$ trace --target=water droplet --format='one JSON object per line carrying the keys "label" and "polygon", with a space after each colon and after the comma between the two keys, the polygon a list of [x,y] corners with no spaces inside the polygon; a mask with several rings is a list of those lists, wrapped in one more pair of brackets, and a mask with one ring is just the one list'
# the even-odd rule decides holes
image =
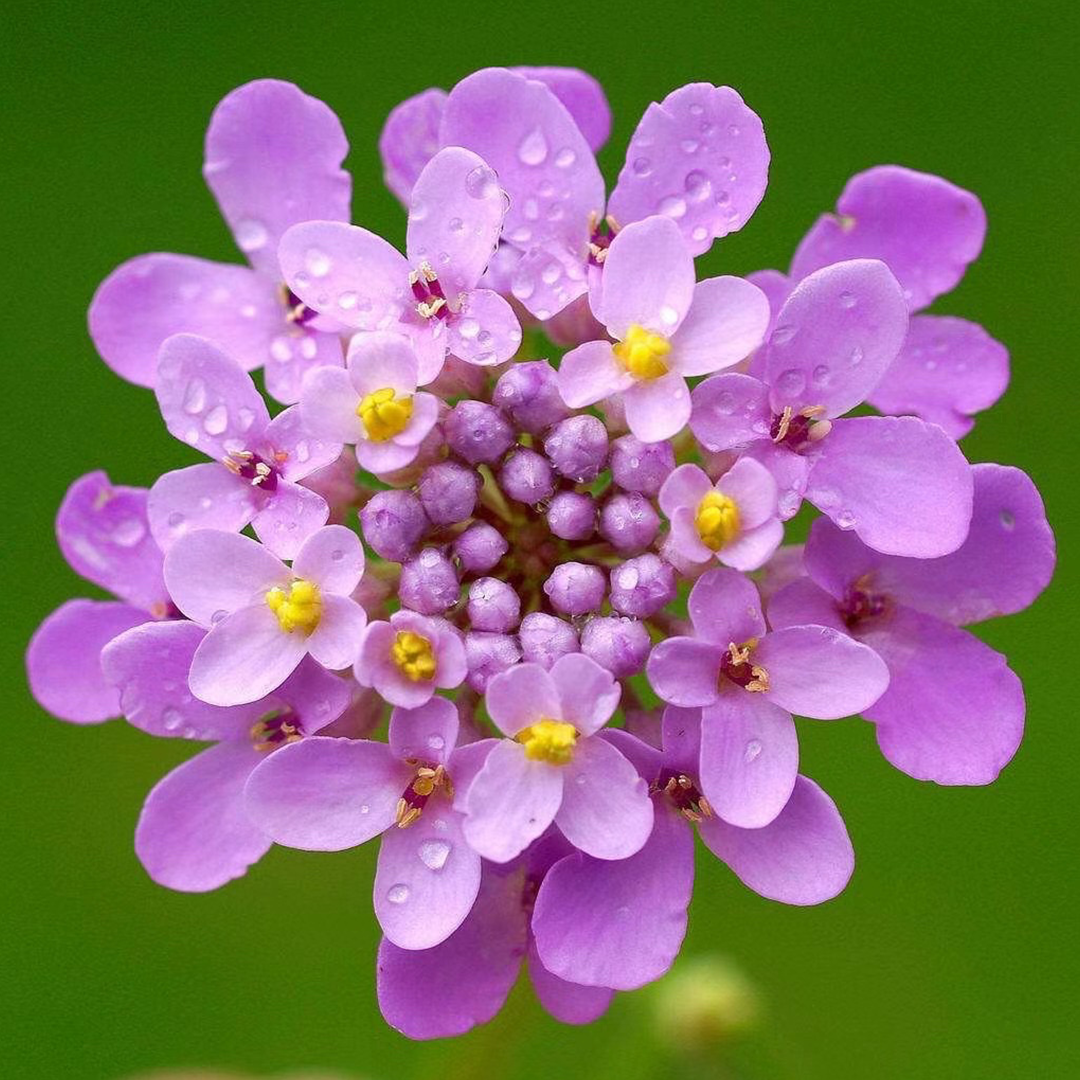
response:
{"label": "water droplet", "polygon": [[496,196],[499,191],[496,175],[488,165],[480,165],[468,173],[465,180],[465,186],[467,194],[476,199],[484,199]]}
{"label": "water droplet", "polygon": [[370,806],[366,804],[362,804],[359,808],[359,812],[363,815],[369,814],[370,810]]}
{"label": "water droplet", "polygon": [[523,214],[525,218],[531,221],[537,220],[539,216],[539,205],[536,199],[530,198],[525,200],[523,207]]}
{"label": "water droplet", "polygon": [[730,124],[728,127],[728,134],[733,137],[738,137],[740,134],[740,130],[738,126],[734,124]]}
{"label": "water droplet", "polygon": [[650,159],[643,157],[637,157],[632,164],[632,169],[635,174],[642,177],[647,176],[652,170],[652,165]]}
{"label": "water droplet", "polygon": [[287,362],[292,359],[292,348],[287,339],[283,336],[278,336],[272,342],[270,348],[270,352],[273,359],[282,363]]}
{"label": "water droplet", "polygon": [[205,406],[206,400],[206,386],[203,380],[198,378],[194,378],[188,383],[183,402],[183,410],[192,416],[201,412]]}
{"label": "water droplet", "polygon": [[839,495],[832,488],[822,488],[815,491],[814,496],[816,505],[823,510],[836,506],[839,502]]}
{"label": "water droplet", "polygon": [[777,379],[777,388],[786,396],[793,397],[801,393],[805,387],[805,376],[801,370],[792,368],[783,372]]}
{"label": "water droplet", "polygon": [[714,405],[714,411],[720,415],[730,415],[734,412],[736,405],[736,400],[733,394],[728,391],[724,391],[717,396]]}
{"label": "water droplet", "polygon": [[575,779],[576,783],[580,786],[584,786],[587,781],[587,776],[583,773],[579,773]]}
{"label": "water droplet", "polygon": [[523,244],[528,243],[532,236],[532,230],[526,226],[520,226],[508,235],[508,239],[516,243]]}
{"label": "water droplet", "polygon": [[689,196],[696,201],[702,201],[708,199],[712,193],[712,184],[707,174],[699,170],[694,170],[687,174],[684,180],[684,187]]}
{"label": "water droplet", "polygon": [[246,407],[241,407],[238,411],[238,425],[241,431],[245,431],[249,430],[253,423],[255,418],[255,413],[250,409]]}
{"label": "water droplet", "polygon": [[340,562],[345,556],[345,552],[339,549],[335,549],[331,554],[331,560],[336,562]]}
{"label": "water droplet", "polygon": [[815,367],[812,372],[812,379],[813,385],[817,388],[827,388],[831,380],[831,371],[827,365],[822,364]]}
{"label": "water droplet", "polygon": [[541,279],[543,283],[550,286],[555,284],[562,275],[562,269],[558,263],[553,262],[546,265],[541,274]]}
{"label": "water droplet", "polygon": [[857,298],[852,293],[847,291],[843,291],[839,295],[838,299],[841,307],[845,309],[850,309],[856,306],[857,302]]}
{"label": "water droplet", "polygon": [[464,221],[459,217],[454,217],[449,220],[448,224],[448,228],[451,232],[460,233],[464,230]]}
{"label": "water droplet", "polygon": [[211,623],[215,625],[223,620],[227,616],[228,612],[223,609],[219,609],[214,611],[211,617]]}
{"label": "water droplet", "polygon": [[1015,525],[1015,517],[1013,513],[1007,510],[1002,510],[999,514],[999,519],[1003,528],[1010,531],[1014,529]]}
{"label": "water droplet", "polygon": [[702,115],[704,108],[700,103],[694,103],[689,106],[689,111],[691,115],[698,116]]}
{"label": "water droplet", "polygon": [[205,511],[210,509],[213,504],[213,500],[207,496],[203,496],[199,501],[200,508]]}
{"label": "water droplet", "polygon": [[177,709],[173,707],[168,707],[161,713],[162,726],[168,731],[176,731],[183,725],[183,714]]}
{"label": "water droplet", "polygon": [[310,457],[311,453],[309,444],[307,440],[301,440],[296,443],[295,451],[297,459],[300,463],[306,462]]}
{"label": "water droplet", "polygon": [[937,365],[936,361],[932,359],[927,359],[924,364],[924,368],[928,371],[932,371],[936,369]]}
{"label": "water droplet", "polygon": [[305,254],[305,264],[308,271],[313,277],[320,278],[326,276],[332,268],[332,262],[327,254],[316,248],[310,248]]}
{"label": "water droplet", "polygon": [[451,852],[451,847],[445,840],[424,840],[419,846],[418,854],[421,861],[430,869],[436,871],[441,870],[446,863]]}
{"label": "water droplet", "polygon": [[795,336],[797,332],[797,327],[792,324],[785,324],[774,329],[769,342],[774,345],[781,346],[787,345]]}
{"label": "water droplet", "polygon": [[856,346],[852,351],[849,357],[849,363],[851,367],[856,367],[861,363],[864,358],[864,352],[860,347]]}
{"label": "water droplet", "polygon": [[531,166],[538,166],[544,162],[548,154],[548,144],[543,132],[537,127],[528,133],[519,144],[518,151],[519,160],[524,164]]}
{"label": "water droplet", "polygon": [[177,510],[168,515],[167,520],[167,525],[172,529],[177,529],[185,522],[185,515]]}
{"label": "water droplet", "polygon": [[407,885],[403,884],[394,884],[387,890],[386,897],[389,902],[395,904],[403,904],[408,900],[409,894],[409,889]]}
{"label": "water droplet", "polygon": [[554,160],[555,165],[560,168],[568,168],[572,166],[576,160],[576,152],[572,149],[567,147],[560,150],[557,154]]}
{"label": "water droplet", "polygon": [[700,243],[706,240],[708,236],[708,231],[706,227],[700,225],[693,228],[691,235],[693,240]]}
{"label": "water droplet", "polygon": [[744,761],[748,764],[754,761],[760,754],[763,748],[761,741],[757,739],[750,739],[746,745],[744,755]]}
{"label": "water droplet", "polygon": [[535,285],[533,281],[529,279],[521,279],[513,282],[511,291],[516,298],[523,301],[528,300],[533,294],[535,290]]}
{"label": "water droplet", "polygon": [[419,200],[415,200],[410,204],[409,215],[409,220],[417,222],[421,221],[426,218],[428,211],[426,204]]}
{"label": "water droplet", "polygon": [[432,734],[427,739],[427,744],[430,749],[436,752],[442,751],[445,746],[445,741],[444,737],[438,734]]}
{"label": "water droplet", "polygon": [[112,534],[113,541],[123,547],[134,547],[142,540],[146,532],[146,527],[143,522],[136,518],[130,518],[122,521],[116,526]]}
{"label": "water droplet", "polygon": [[660,310],[660,318],[666,325],[673,326],[677,324],[679,320],[679,314],[677,310],[669,305],[663,305]]}
{"label": "water droplet", "polygon": [[657,209],[658,213],[665,215],[674,219],[678,219],[684,216],[687,208],[685,202],[681,197],[675,196],[667,196],[659,202]]}
{"label": "water droplet", "polygon": [[207,434],[213,436],[221,435],[227,429],[229,417],[227,407],[223,404],[218,404],[205,417],[203,421],[203,427]]}
{"label": "water droplet", "polygon": [[846,530],[850,530],[854,528],[857,522],[854,514],[850,510],[844,509],[835,517],[835,521],[839,528]]}
{"label": "water droplet", "polygon": [[242,219],[235,225],[235,236],[239,247],[245,252],[252,252],[260,249],[265,246],[269,239],[269,235],[265,226],[259,221],[255,219]]}

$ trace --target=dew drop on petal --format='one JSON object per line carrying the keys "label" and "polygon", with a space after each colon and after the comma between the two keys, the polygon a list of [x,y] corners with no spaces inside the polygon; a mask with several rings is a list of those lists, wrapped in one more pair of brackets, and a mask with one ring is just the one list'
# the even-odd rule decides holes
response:
{"label": "dew drop on petal", "polygon": [[748,764],[754,761],[760,754],[763,748],[760,740],[756,739],[752,739],[747,742],[744,753],[744,761]]}
{"label": "dew drop on petal", "polygon": [[419,844],[418,855],[421,861],[430,869],[436,871],[440,870],[445,866],[452,849],[447,841],[428,839]]}
{"label": "dew drop on petal", "polygon": [[264,247],[269,239],[269,234],[263,223],[255,219],[242,219],[235,225],[235,235],[239,248],[245,252],[254,252]]}
{"label": "dew drop on petal", "polygon": [[567,147],[560,150],[553,161],[558,168],[568,168],[572,166],[576,160],[576,154],[573,149]]}
{"label": "dew drop on petal", "polygon": [[172,529],[177,529],[185,522],[185,515],[177,510],[168,515],[167,520],[167,525]]}
{"label": "dew drop on petal", "polygon": [[548,144],[543,132],[537,127],[528,133],[522,140],[518,148],[518,158],[524,165],[537,166],[543,163],[548,155]]}
{"label": "dew drop on petal", "polygon": [[179,710],[173,707],[168,707],[162,711],[161,717],[162,724],[166,731],[177,731],[183,725],[183,715]]}
{"label": "dew drop on petal", "polygon": [[332,264],[328,255],[317,248],[310,248],[305,255],[305,263],[307,270],[313,277],[320,278],[325,276],[330,272]]}
{"label": "dew drop on petal", "polygon": [[408,900],[409,894],[409,889],[407,885],[399,883],[391,886],[387,891],[386,897],[389,902],[395,904],[403,904]]}
{"label": "dew drop on petal", "polygon": [[1013,513],[1007,510],[1002,510],[999,514],[999,520],[1003,528],[1010,531],[1014,529],[1015,525],[1015,517]]}
{"label": "dew drop on petal", "polygon": [[122,547],[134,547],[145,537],[146,529],[145,524],[136,518],[128,518],[117,524],[112,534],[113,541]]}
{"label": "dew drop on petal", "polygon": [[845,509],[840,512],[834,519],[839,528],[846,530],[850,530],[854,528],[857,523],[855,515],[852,511]]}
{"label": "dew drop on petal", "polygon": [[659,202],[657,209],[658,213],[669,217],[673,219],[678,219],[684,216],[687,209],[685,201],[681,197],[675,196],[667,196]]}
{"label": "dew drop on petal", "polygon": [[442,735],[437,734],[433,734],[427,737],[427,746],[433,751],[438,752],[444,749],[446,743]]}
{"label": "dew drop on petal", "polygon": [[857,302],[857,298],[852,293],[847,291],[843,291],[839,295],[838,299],[841,307],[845,309],[850,309],[856,306]]}
{"label": "dew drop on petal", "polygon": [[193,378],[187,385],[183,402],[183,410],[192,416],[200,413],[205,406],[206,400],[206,386],[203,380],[199,378]]}
{"label": "dew drop on petal", "polygon": [[663,305],[660,310],[660,318],[666,325],[673,326],[679,322],[679,315],[677,310],[669,305]]}
{"label": "dew drop on petal", "polygon": [[652,170],[652,165],[650,159],[643,157],[638,157],[633,161],[632,166],[633,171],[636,175],[644,177],[648,175]]}
{"label": "dew drop on petal", "polygon": [[223,404],[218,404],[205,417],[203,421],[203,427],[208,435],[215,436],[222,434],[227,429],[229,417],[227,407]]}

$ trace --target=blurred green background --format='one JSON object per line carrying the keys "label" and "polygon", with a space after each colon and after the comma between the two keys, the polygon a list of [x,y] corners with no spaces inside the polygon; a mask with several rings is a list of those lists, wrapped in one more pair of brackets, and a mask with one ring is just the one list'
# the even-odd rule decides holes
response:
{"label": "blurred green background", "polygon": [[[5,854],[0,882],[0,1076],[113,1078],[161,1065],[217,1065],[264,1074],[308,1065],[376,1078],[650,1077],[673,1073],[761,1078],[1070,1077],[1080,1075],[1077,1018],[1077,726],[1075,397],[1071,392],[1078,334],[1076,9],[1073,3],[855,2],[512,5],[341,3],[22,4],[7,10],[3,35],[4,329],[12,514],[6,515],[3,659],[13,707],[0,787]],[[1028,687],[1028,735],[1015,761],[990,789],[943,789],[913,781],[884,764],[866,723],[801,724],[804,765],[843,809],[859,855],[856,876],[843,897],[816,910],[794,910],[757,898],[703,851],[685,955],[729,954],[758,987],[766,1010],[756,1029],[721,1056],[682,1060],[658,1040],[651,992],[621,996],[605,1019],[583,1031],[549,1021],[522,986],[494,1024],[454,1043],[412,1044],[383,1025],[374,998],[373,848],[328,857],[276,849],[244,879],[206,897],[173,894],[150,884],[132,853],[131,834],[145,791],[193,748],[148,737],[117,722],[85,731],[44,716],[25,691],[22,651],[36,623],[67,596],[93,594],[63,564],[52,539],[52,516],[70,480],[100,466],[119,483],[142,484],[195,458],[164,432],[151,394],[118,381],[95,356],[83,320],[94,287],[120,260],[153,249],[239,258],[200,176],[203,131],[214,104],[234,86],[262,75],[294,80],[339,112],[353,145],[354,219],[400,242],[405,217],[382,185],[375,141],[388,110],[403,97],[493,63],[579,65],[602,79],[615,114],[614,134],[600,162],[612,180],[642,108],[688,80],[733,84],[763,118],[773,154],[770,190],[750,225],[702,259],[705,274],[785,266],[797,240],[856,170],[891,161],[942,174],[980,194],[991,225],[983,257],[937,309],[981,322],[1013,352],[1013,386],[964,444],[970,459],[1017,463],[1039,481],[1065,557],[1054,588],[1028,613],[984,627],[985,639],[1008,655]]]}

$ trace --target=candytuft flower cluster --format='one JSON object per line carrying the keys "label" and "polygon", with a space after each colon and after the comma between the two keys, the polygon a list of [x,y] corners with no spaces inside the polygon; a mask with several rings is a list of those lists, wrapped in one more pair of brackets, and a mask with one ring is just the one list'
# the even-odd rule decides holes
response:
{"label": "candytuft flower cluster", "polygon": [[[264,79],[235,89],[212,114],[203,171],[249,267],[163,253],[133,258],[102,282],[89,311],[90,333],[105,362],[125,379],[153,389],[167,431],[208,460],[165,474],[148,490],[116,486],[100,471],[75,480],[56,518],[60,548],[73,569],[116,600],[72,599],[43,621],[26,654],[31,688],[45,710],[80,725],[118,717],[152,735],[209,743],[148,793],[134,847],[151,878],[173,890],[211,891],[244,874],[273,844],[334,852],[380,838],[373,910],[384,935],[377,958],[378,999],[387,1022],[415,1039],[459,1034],[497,1014],[523,964],[545,1009],[568,1024],[597,1019],[614,995],[662,977],[681,948],[693,883],[695,836],[749,888],[784,904],[818,904],[840,893],[854,869],[853,848],[836,805],[800,768],[796,716],[826,721],[862,714],[897,769],[942,784],[989,784],[1009,761],[1023,736],[1024,691],[1004,659],[964,627],[1028,607],[1052,577],[1055,543],[1034,483],[1015,467],[967,461],[955,442],[1006,389],[1007,351],[966,319],[920,312],[956,284],[981,249],[986,221],[977,197],[937,177],[890,165],[859,173],[799,244],[788,271],[697,279],[695,258],[748,222],[765,192],[770,155],[761,121],[734,90],[701,82],[679,88],[644,112],[610,196],[593,156],[609,136],[610,114],[600,85],[577,69],[490,69],[408,99],[391,112],[379,143],[387,184],[408,210],[405,253],[351,219],[346,137],[330,108],[287,83]],[[818,509],[805,546],[784,543],[785,525],[805,503]]]}

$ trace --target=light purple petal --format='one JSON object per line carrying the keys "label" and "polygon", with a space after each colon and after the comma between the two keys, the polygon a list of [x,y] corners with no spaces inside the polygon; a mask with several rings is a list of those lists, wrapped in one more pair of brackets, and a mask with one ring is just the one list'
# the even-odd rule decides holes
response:
{"label": "light purple petal", "polygon": [[974,427],[972,415],[992,406],[1004,392],[1009,382],[1009,355],[1006,348],[975,323],[949,316],[921,315],[911,318],[908,334],[900,353],[867,399],[881,412],[894,415],[913,414],[942,427],[958,440]]}
{"label": "light purple petal", "polygon": [[348,596],[337,595],[331,592],[323,595],[320,621],[317,627],[307,640],[306,645],[313,659],[328,670],[341,672],[355,663],[363,638],[368,618],[363,607]]}
{"label": "light purple petal", "polygon": [[377,476],[385,476],[409,465],[418,457],[419,449],[416,445],[403,444],[395,440],[379,443],[364,440],[356,445],[356,457],[361,468]]}
{"label": "light purple petal", "polygon": [[688,601],[688,611],[696,633],[702,639],[715,643],[725,650],[730,643],[740,644],[765,633],[765,624],[758,591],[750,580],[733,570],[717,568],[701,576],[692,588]]}
{"label": "light purple petal", "polygon": [[908,313],[900,287],[886,265],[874,260],[855,260],[826,267],[799,283],[784,304],[766,348],[765,369],[773,412],[779,414],[788,406],[797,412],[804,407],[822,407],[826,417],[839,417],[866,399],[899,353],[908,328]]}
{"label": "light purple petal", "polygon": [[790,582],[778,590],[768,602],[767,611],[770,626],[775,629],[791,626],[819,625],[828,626],[842,632],[848,631],[840,614],[836,599],[809,578],[801,577]]}
{"label": "light purple petal", "polygon": [[374,887],[375,912],[383,932],[392,943],[403,949],[420,950],[432,948],[445,940],[458,928],[469,913],[477,896],[481,878],[481,859],[465,841],[461,831],[462,816],[452,809],[444,797],[439,796],[429,801],[419,819],[406,828],[391,828],[384,834],[381,842]]}
{"label": "light purple petal", "polygon": [[993,782],[1015,753],[1023,736],[1025,709],[1023,685],[1002,656],[969,633],[931,616],[899,607],[887,618],[860,635],[889,664],[890,687],[877,703],[863,711],[866,718],[875,722],[879,746],[887,759],[900,770],[916,778],[946,785],[981,785]]}
{"label": "light purple petal", "polygon": [[208,627],[225,614],[264,600],[266,591],[273,587],[288,585],[291,576],[284,564],[261,545],[248,537],[214,530],[199,530],[180,538],[169,550],[164,565],[165,579],[174,602],[183,613],[204,627]]}
{"label": "light purple petal", "polygon": [[292,227],[283,236],[278,251],[282,272],[289,289],[307,306],[352,328],[367,330],[389,329],[397,320],[400,314],[414,305],[408,290],[408,264],[404,257],[386,241],[365,229],[335,221],[310,221]]}
{"label": "light purple petal", "polygon": [[573,253],[583,249],[588,239],[589,214],[602,215],[605,201],[604,181],[585,138],[557,96],[542,83],[502,68],[490,68],[475,72],[452,88],[439,132],[442,146],[463,146],[480,155],[497,174],[499,185],[509,193],[511,204],[504,223],[503,240],[523,250],[549,242],[558,242]]}
{"label": "light purple petal", "polygon": [[583,254],[557,249],[534,247],[515,264],[511,280],[511,293],[537,318],[545,322],[561,312],[574,301],[589,291],[588,265]]}
{"label": "light purple petal", "polygon": [[700,836],[711,851],[728,865],[744,884],[767,898],[794,905],[813,905],[829,900],[843,891],[854,869],[854,852],[842,818],[830,797],[808,778],[799,775],[790,798],[779,815],[764,828],[746,829],[734,827],[717,818],[704,819],[699,825]]}
{"label": "light purple petal", "polygon": [[408,425],[392,441],[399,447],[419,448],[437,422],[441,403],[439,398],[433,394],[418,392],[412,395],[412,413]]}
{"label": "light purple petal", "polygon": [[606,142],[610,134],[611,122],[611,112],[601,84],[586,72],[576,68],[544,66],[540,67],[520,66],[510,69],[528,78],[542,82],[552,91],[569,112],[593,151],[598,151]]}
{"label": "light purple petal", "polygon": [[799,750],[795,725],[789,713],[761,695],[734,688],[720,695],[716,702],[702,710],[701,723],[700,782],[702,791],[720,818],[742,828],[757,829],[774,820],[784,807],[791,793],[798,770]]}
{"label": "light purple petal", "polygon": [[399,332],[384,331],[358,334],[353,337],[348,353],[348,372],[351,384],[357,395],[362,397],[381,389],[391,389],[400,394],[412,394],[417,387],[418,363],[411,338]]}
{"label": "light purple petal", "polygon": [[416,269],[425,261],[436,272],[451,307],[456,307],[456,296],[474,287],[483,273],[495,249],[507,207],[507,199],[492,168],[477,154],[460,146],[447,146],[435,154],[422,170],[410,195],[406,250],[409,262]]}
{"label": "light purple petal", "polygon": [[731,87],[717,87],[705,82],[689,84],[673,91],[659,104],[651,102],[633,135],[608,210],[623,226],[652,214],[667,214],[678,223],[694,256],[707,251],[714,240],[742,228],[760,202],[766,189],[770,156],[761,120]]}
{"label": "light purple petal", "polygon": [[555,687],[560,701],[559,718],[574,725],[582,735],[592,735],[608,722],[618,706],[622,688],[609,671],[582,653],[572,653],[558,658],[546,674]]}
{"label": "light purple petal", "polygon": [[780,519],[786,521],[793,517],[801,507],[814,460],[809,457],[793,452],[785,446],[776,444],[767,438],[750,444],[743,453],[764,465],[772,474],[778,486],[778,507]]}
{"label": "light purple petal", "polygon": [[163,778],[148,794],[135,833],[135,851],[150,877],[160,885],[187,893],[211,891],[242,875],[271,847],[271,840],[246,814],[243,796],[244,784],[260,760],[260,754],[248,743],[221,743],[196,755]]}
{"label": "light purple petal", "polygon": [[250,483],[216,462],[207,462],[163,474],[150,489],[147,502],[147,513],[152,536],[161,550],[167,550],[181,537],[192,531],[208,528],[237,533],[249,523],[262,499]]}
{"label": "light purple petal", "polygon": [[356,444],[367,436],[357,411],[361,398],[356,390],[348,373],[342,368],[324,367],[312,372],[305,378],[300,397],[301,416],[306,429],[324,438],[347,444]]}
{"label": "light purple petal", "polygon": [[[663,766],[690,776],[697,776],[700,766],[701,722],[702,710],[666,705],[661,715],[660,738],[663,749]],[[642,773],[650,780],[655,779],[655,774]],[[622,747],[623,743],[619,741],[618,746]]]}
{"label": "light purple petal", "polygon": [[463,361],[483,366],[489,366],[507,361],[516,353],[523,337],[518,319],[509,303],[496,292],[486,289],[474,289],[463,296],[461,310],[447,321],[449,351]]}
{"label": "light purple petal", "polygon": [[287,745],[267,756],[247,781],[245,800],[249,816],[279,844],[306,850],[335,851],[354,847],[380,834],[394,823],[397,803],[413,775],[410,769],[395,758],[389,747],[382,743],[316,736]]}
{"label": "light purple petal", "polygon": [[102,649],[118,635],[145,622],[148,617],[145,612],[123,603],[76,599],[64,603],[44,620],[31,638],[26,655],[27,672],[31,691],[36,701],[46,710],[59,718],[76,723],[96,723],[121,715],[119,693],[103,676],[100,660]]}
{"label": "light purple petal", "polygon": [[551,675],[536,663],[522,663],[496,675],[489,682],[486,692],[486,706],[491,719],[505,735],[513,737],[521,730],[542,719],[562,719],[562,705],[558,689]]}
{"label": "light purple petal", "polygon": [[736,373],[728,373],[706,380],[695,387],[691,395],[692,410],[689,424],[692,432],[705,449],[716,452],[730,449],[768,438],[771,418],[768,402],[768,388],[764,383],[747,375]]}
{"label": "light purple petal", "polygon": [[706,279],[695,286],[693,306],[672,339],[671,365],[683,376],[693,376],[709,374],[739,363],[763,343],[770,318],[768,298],[752,284],[738,277],[723,276]]}
{"label": "light purple petal", "polygon": [[328,520],[329,508],[322,496],[313,490],[285,480],[279,480],[275,491],[266,498],[261,509],[253,516],[252,524],[257,537],[271,553],[281,559],[293,559],[305,541],[320,530]]}
{"label": "light purple petal", "polygon": [[[395,708],[391,716],[388,739],[395,756],[403,760],[408,759],[435,764],[447,764],[457,742],[460,723],[458,711],[454,703],[445,698],[437,696],[424,705],[414,709]],[[455,783],[466,787],[459,778],[455,777]]]}
{"label": "light purple petal", "polygon": [[670,473],[661,486],[658,497],[659,505],[664,514],[671,518],[677,508],[684,507],[695,511],[706,494],[713,489],[713,485],[705,471],[695,464],[687,463],[676,468]]}
{"label": "light purple petal", "polygon": [[229,93],[215,108],[206,136],[204,175],[239,246],[257,270],[276,281],[280,278],[276,252],[278,241],[287,228],[295,223],[323,219],[346,221],[350,220],[351,176],[340,167],[349,149],[340,121],[329,107],[287,82],[267,78],[245,84]]}
{"label": "light purple petal", "polygon": [[581,345],[565,354],[557,374],[557,383],[560,395],[565,403],[572,408],[583,408],[628,388],[633,384],[633,377],[618,361],[613,351],[611,343],[606,341],[593,341]]}
{"label": "light purple petal", "polygon": [[777,549],[783,540],[783,525],[777,518],[773,518],[761,525],[744,531],[735,539],[721,548],[717,554],[718,559],[725,565],[743,572],[758,571]]}
{"label": "light purple petal", "polygon": [[622,400],[625,410],[627,425],[632,433],[644,443],[656,442],[673,437],[687,425],[691,414],[691,405],[689,389],[683,376],[674,370],[656,379],[637,380],[623,392]]}
{"label": "light purple petal", "polygon": [[860,713],[880,697],[888,686],[889,676],[885,663],[873,650],[831,627],[815,626],[795,626],[778,630],[764,636],[754,651],[752,661],[765,668],[769,675],[769,688],[763,696],[788,711],[802,716],[824,719],[836,719]]}
{"label": "light purple petal", "polygon": [[623,340],[630,325],[639,325],[662,336],[671,337],[687,316],[694,301],[695,287],[693,258],[677,225],[667,217],[653,216],[628,225],[617,234],[608,249],[603,271],[604,287],[601,302],[593,311],[615,339]]}
{"label": "light purple petal", "polygon": [[522,882],[519,874],[501,874],[487,867],[472,911],[455,933],[433,949],[414,951],[400,949],[384,939],[378,948],[377,985],[380,1009],[387,1023],[412,1039],[443,1038],[461,1034],[493,1018],[503,1005],[517,977],[526,947],[528,929],[527,914],[522,902]]}
{"label": "light purple petal", "polygon": [[869,547],[887,554],[918,558],[934,558],[954,552],[968,536],[972,504],[972,477],[970,468],[953,440],[940,428],[912,417],[860,417],[835,421],[810,472],[805,496],[842,528],[853,530]]}
{"label": "light purple petal", "polygon": [[777,485],[772,473],[763,465],[752,458],[741,458],[722,475],[715,486],[717,490],[733,499],[738,506],[740,526],[743,530],[754,529],[766,523],[777,515]]}
{"label": "light purple petal", "polygon": [[602,739],[586,738],[578,741],[572,760],[565,768],[562,801],[554,820],[565,837],[578,849],[598,859],[623,859],[639,851],[651,835],[653,820],[653,806],[646,781],[639,776],[635,767],[610,743]]}
{"label": "light purple petal", "polygon": [[494,862],[505,863],[517,856],[551,824],[559,807],[563,793],[563,771],[559,766],[527,760],[523,746],[509,740],[501,740],[490,752],[465,795],[465,812],[464,835],[469,844],[478,854]]}
{"label": "light purple petal", "polygon": [[56,517],[56,537],[65,559],[76,573],[136,607],[162,615],[169,599],[162,575],[163,556],[148,531],[147,510],[148,492],[144,489],[112,485],[105,472],[95,471],[79,478],[68,488]]}
{"label": "light purple petal", "polygon": [[272,419],[264,435],[265,446],[264,455],[268,460],[272,457],[275,465],[286,480],[297,483],[315,472],[336,462],[342,450],[341,442],[334,440],[324,440],[313,436],[303,423],[300,407],[294,406],[285,409]]}
{"label": "light purple petal", "polygon": [[287,330],[275,336],[269,344],[269,357],[266,361],[264,372],[266,391],[277,401],[287,405],[299,402],[304,379],[309,372],[327,367],[342,368],[344,360],[341,339],[337,332],[322,332],[314,327],[314,321],[302,327],[292,322]]}
{"label": "light purple petal", "polygon": [[614,992],[608,988],[579,985],[565,981],[547,971],[540,959],[533,940],[528,951],[528,971],[535,993],[545,1011],[562,1023],[580,1025],[592,1023],[606,1012],[611,1002]]}
{"label": "light purple petal", "polygon": [[405,100],[393,108],[388,116],[379,137],[379,150],[383,165],[385,184],[402,203],[407,203],[414,184],[424,166],[439,149],[439,128],[447,96],[443,89],[430,88]]}
{"label": "light purple petal", "polygon": [[656,812],[652,834],[642,849],[630,858],[615,861],[597,860],[577,852],[557,862],[546,875],[537,896],[532,926],[541,963],[553,974],[570,982],[623,990],[635,989],[664,975],[677,955],[686,931],[688,906],[693,882],[693,835],[684,818],[665,809]]}
{"label": "light purple petal", "polygon": [[186,255],[156,253],[137,257],[119,266],[97,288],[88,313],[89,332],[101,357],[118,375],[140,386],[153,387],[157,379],[159,350],[164,340],[177,333],[197,334],[216,342],[248,370],[261,366],[269,356],[272,339],[286,332],[285,311],[274,283],[245,266],[218,263]]}
{"label": "light purple petal", "polygon": [[920,310],[938,296],[954,288],[981,249],[986,229],[986,216],[977,197],[939,177],[892,165],[877,166],[850,178],[838,201],[836,214],[822,215],[798,247],[792,262],[791,275],[797,280],[825,265],[852,258],[874,258],[884,260],[902,284],[910,310]]}
{"label": "light purple petal", "polygon": [[257,700],[279,687],[302,660],[307,651],[309,641],[299,632],[283,632],[276,616],[264,602],[236,610],[214,625],[196,651],[189,676],[189,685],[193,694],[207,703],[221,706],[236,705]]}
{"label": "light purple petal", "polygon": [[659,697],[670,703],[683,706],[700,706],[710,704],[716,699],[721,657],[726,646],[689,637],[671,637],[654,645],[647,664],[648,681]]}
{"label": "light purple petal", "polygon": [[[760,289],[768,298],[771,314],[765,340],[770,336],[775,325],[775,320],[796,282],[783,273],[773,269],[767,269],[747,274],[746,279]],[[763,369],[763,363],[759,365],[759,360],[763,361],[763,353],[757,353],[751,362],[748,373],[759,378],[763,376],[763,370],[759,371],[759,366]]]}
{"label": "light purple petal", "polygon": [[101,652],[100,665],[106,680],[119,693],[120,710],[131,725],[155,736],[213,741],[247,740],[250,728],[269,707],[264,700],[222,709],[194,698],[188,687],[188,676],[193,657],[206,632],[196,624],[182,620],[143,623],[112,639]]}
{"label": "light purple petal", "polygon": [[358,536],[355,532],[341,525],[328,525],[318,530],[305,541],[293,563],[292,570],[297,577],[315,582],[325,594],[333,593],[349,597],[359,583],[364,571],[364,552]]}

